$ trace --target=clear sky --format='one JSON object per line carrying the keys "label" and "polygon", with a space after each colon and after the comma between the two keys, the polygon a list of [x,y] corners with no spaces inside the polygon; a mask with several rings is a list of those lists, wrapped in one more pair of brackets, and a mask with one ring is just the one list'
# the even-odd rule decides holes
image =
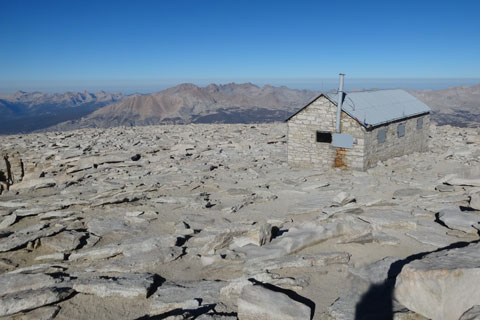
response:
{"label": "clear sky", "polygon": [[130,0],[96,1],[0,0],[0,91],[39,89],[58,91],[66,88],[142,90],[146,91],[182,82],[208,83],[243,82],[283,84],[299,87],[314,83],[320,85],[321,79],[335,78],[339,72],[345,72],[350,79],[406,78],[411,79],[451,79],[480,78],[480,1],[422,1],[396,0],[368,1],[242,1],[175,0],[165,1]]}

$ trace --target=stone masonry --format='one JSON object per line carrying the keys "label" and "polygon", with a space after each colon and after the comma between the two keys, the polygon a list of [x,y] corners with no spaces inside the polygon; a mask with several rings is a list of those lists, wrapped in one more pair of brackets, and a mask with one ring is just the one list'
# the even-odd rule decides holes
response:
{"label": "stone masonry", "polygon": [[[376,165],[378,161],[415,152],[427,151],[429,120],[429,115],[423,115],[423,125],[421,129],[417,129],[417,117],[398,122],[388,124],[374,128],[366,128],[357,121],[342,111],[341,116],[341,132],[352,135],[354,140],[352,149],[335,148],[329,143],[316,142],[316,131],[335,133],[335,127],[337,106],[322,94],[305,108],[288,120],[288,162],[292,167],[313,168],[341,167],[359,170],[365,170]],[[380,144],[377,138],[378,132],[382,128],[386,129],[386,140]],[[405,134],[402,138],[397,136],[397,128],[400,123],[405,124]]]}

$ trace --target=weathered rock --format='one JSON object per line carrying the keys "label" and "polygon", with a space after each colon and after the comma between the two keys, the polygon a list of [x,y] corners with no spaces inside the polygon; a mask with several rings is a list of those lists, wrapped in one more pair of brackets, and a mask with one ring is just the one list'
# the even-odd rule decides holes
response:
{"label": "weathered rock", "polygon": [[479,192],[471,195],[470,203],[470,207],[476,210],[479,210],[480,212],[480,192]]}
{"label": "weathered rock", "polygon": [[119,272],[123,273],[140,272],[146,272],[154,268],[160,264],[170,262],[180,257],[183,253],[183,249],[179,247],[169,247],[165,248],[156,248],[150,251],[134,253],[128,256],[111,259],[96,264],[90,267],[86,268],[86,271],[91,272]]}
{"label": "weathered rock", "polygon": [[67,265],[62,263],[56,262],[58,263],[50,263],[36,264],[26,267],[16,268],[16,269],[9,272],[9,274],[18,274],[22,273],[29,274],[48,274],[61,273],[67,269]]}
{"label": "weathered rock", "polygon": [[27,290],[35,290],[43,288],[48,287],[54,286],[59,281],[54,278],[50,276],[45,274],[40,274],[6,273],[1,275],[0,276],[0,296]]}
{"label": "weathered rock", "polygon": [[274,285],[283,289],[299,291],[308,286],[309,282],[305,279],[301,277],[291,278],[293,277],[283,277],[275,273],[265,272],[261,272],[249,275],[245,275],[241,277],[233,279],[228,281],[228,284],[221,288],[220,293],[221,297],[219,298],[223,301],[228,301],[236,303],[244,287],[252,285],[252,280],[254,280],[263,283],[268,283]]}
{"label": "weathered rock", "polygon": [[0,201],[0,207],[13,208],[21,208],[25,207],[29,205],[28,202],[14,201]]}
{"label": "weathered rock", "polygon": [[112,257],[120,254],[124,254],[127,257],[142,253],[150,252],[159,248],[169,248],[175,246],[180,237],[172,235],[162,235],[164,236],[150,237],[146,237],[127,239],[120,242],[113,243],[99,247],[95,247],[88,249],[72,253],[68,259],[72,261],[82,259],[97,260]]}
{"label": "weathered rock", "polygon": [[66,256],[66,254],[64,253],[55,253],[53,254],[43,255],[35,257],[34,261],[61,261],[65,260]]}
{"label": "weathered rock", "polygon": [[91,276],[87,274],[83,274],[80,278],[75,280],[73,284],[73,289],[78,292],[88,294],[93,294],[100,297],[109,297],[113,296],[128,297],[138,297],[136,296],[146,297],[150,291],[155,282],[155,275],[151,274],[129,274],[113,277],[108,277],[104,276],[100,277],[95,275]]}
{"label": "weathered rock", "polygon": [[445,209],[439,212],[438,217],[442,222],[450,228],[463,231],[469,233],[477,233],[478,224],[480,220],[480,215],[470,213],[462,211],[457,208],[453,209]]}
{"label": "weathered rock", "polygon": [[177,309],[196,309],[203,305],[212,304],[218,302],[218,298],[222,287],[226,284],[220,281],[191,281],[193,282],[171,283],[165,283],[161,285],[153,295],[149,298],[151,303],[150,308],[151,313],[156,314],[162,314]]}
{"label": "weathered rock", "polygon": [[51,208],[47,208],[39,206],[34,206],[36,207],[28,208],[22,208],[15,210],[15,214],[20,217],[34,216],[45,212],[49,210],[51,210]]}
{"label": "weathered rock", "polygon": [[460,320],[480,320],[480,305],[475,305],[477,306],[474,306],[465,312],[459,319]]}
{"label": "weathered rock", "polygon": [[10,269],[14,268],[18,266],[19,265],[15,263],[8,259],[4,258],[0,258],[0,268],[7,270]]}
{"label": "weathered rock", "polygon": [[298,320],[300,319],[311,320],[311,309],[306,305],[290,298],[287,294],[280,292],[276,292],[259,285],[251,285],[244,287],[238,301],[238,318],[241,320],[284,320],[293,319]]}
{"label": "weathered rock", "polygon": [[451,177],[444,182],[450,185],[468,186],[479,187],[480,187],[480,178],[462,178],[454,176],[455,177]]}
{"label": "weathered rock", "polygon": [[[36,228],[27,228],[18,232],[12,234],[6,238],[3,238],[0,242],[0,252],[4,252],[16,249],[25,245],[29,242],[34,241],[40,238],[47,237],[53,235],[62,231],[65,227],[61,225],[55,225],[47,228],[45,224],[41,224],[33,227]],[[37,228],[40,227],[40,229]]]}
{"label": "weathered rock", "polygon": [[33,310],[20,316],[19,320],[53,320],[60,310],[60,306],[46,306],[48,307],[44,307]]}
{"label": "weathered rock", "polygon": [[386,257],[370,264],[368,264],[360,267],[352,268],[348,271],[353,274],[371,283],[376,284],[380,284],[384,282],[388,278],[389,274],[392,264],[401,259],[397,257]]}
{"label": "weathered rock", "polygon": [[56,185],[56,180],[53,178],[41,178],[37,179],[32,179],[20,182],[10,186],[10,190],[18,190],[30,188],[37,189],[52,187]]}
{"label": "weathered rock", "polygon": [[80,171],[97,167],[100,165],[104,164],[119,163],[128,160],[128,156],[120,155],[110,155],[106,156],[95,156],[83,158],[78,161],[71,167],[66,170],[66,173],[70,174],[71,173],[75,173]]}
{"label": "weathered rock", "polygon": [[241,224],[230,226],[223,228],[218,228],[208,227],[204,229],[200,235],[192,239],[190,245],[195,246],[201,246],[199,251],[203,254],[215,254],[228,248],[232,249],[252,244],[256,246],[261,246],[269,242],[272,237],[272,225],[264,222],[263,223],[247,224]]}
{"label": "weathered rock", "polygon": [[414,188],[404,188],[406,189],[402,189],[396,190],[393,194],[393,198],[397,199],[398,198],[412,197],[415,196],[420,195],[424,192],[423,191],[422,189]]}
{"label": "weathered rock", "polygon": [[480,244],[476,243],[465,247],[431,253],[421,259],[415,260],[404,266],[397,279],[394,293],[397,300],[409,309],[428,318],[442,320],[450,320],[457,319],[470,308],[476,305],[480,305],[480,297],[477,292],[480,285]]}
{"label": "weathered rock", "polygon": [[98,236],[102,236],[108,233],[113,232],[124,232],[128,231],[129,227],[125,222],[118,219],[101,219],[95,218],[88,222],[87,221],[87,225],[88,231]]}
{"label": "weathered rock", "polygon": [[436,190],[440,192],[453,192],[455,189],[455,187],[451,185],[441,184],[435,187]]}
{"label": "weathered rock", "polygon": [[358,218],[369,223],[370,223],[374,230],[395,229],[408,229],[413,230],[416,228],[417,224],[411,217],[409,213],[397,210],[388,210],[372,209],[367,211]]}
{"label": "weathered rock", "polygon": [[51,237],[42,238],[41,243],[45,246],[54,250],[57,252],[65,252],[77,249],[81,244],[82,239],[87,238],[87,233],[83,232],[71,231],[64,231]]}
{"label": "weathered rock", "polygon": [[23,311],[34,309],[46,305],[61,301],[71,296],[75,292],[71,289],[67,288],[45,288],[37,290],[28,290],[3,296],[0,300],[0,316],[11,315]]}
{"label": "weathered rock", "polygon": [[332,199],[332,205],[335,206],[342,206],[347,204],[348,203],[355,201],[355,197],[352,195],[346,192],[342,192],[344,191],[340,192]]}
{"label": "weathered rock", "polygon": [[334,301],[329,308],[330,316],[339,320],[376,319],[391,319],[394,314],[405,308],[392,301],[392,296],[393,284],[392,279],[396,277],[398,271],[391,266],[400,258],[392,257],[385,257],[385,258],[367,265],[349,269],[352,275],[349,279],[350,284],[347,290],[341,293],[338,299]]}
{"label": "weathered rock", "polygon": [[0,151],[0,180],[4,182],[8,185],[10,185],[21,182],[23,178],[24,174],[24,165],[21,157],[19,153],[14,151],[12,152],[8,152]]}
{"label": "weathered rock", "polygon": [[350,217],[342,220],[328,223],[324,225],[309,223],[290,228],[291,229],[280,237],[275,238],[272,242],[264,246],[260,247],[249,245],[236,249],[234,251],[245,253],[248,259],[252,262],[264,260],[275,259],[296,252],[325,240],[336,237],[344,237],[344,239],[350,239],[370,232],[371,228],[368,224],[355,218]]}
{"label": "weathered rock", "polygon": [[277,259],[254,261],[252,263],[246,262],[245,268],[251,275],[262,271],[268,271],[286,268],[299,268],[325,266],[335,264],[347,264],[350,259],[350,254],[343,252],[335,252],[333,253],[328,253],[305,255],[289,255]]}
{"label": "weathered rock", "polygon": [[67,218],[72,216],[76,214],[78,214],[78,212],[74,211],[49,211],[51,212],[46,212],[39,215],[39,217],[41,220],[45,220],[63,218]]}
{"label": "weathered rock", "polygon": [[434,228],[428,228],[422,227],[421,229],[407,232],[406,235],[416,240],[421,243],[431,245],[440,248],[445,247],[459,240],[454,238],[446,236],[446,232],[441,232]]}
{"label": "weathered rock", "polygon": [[4,229],[12,225],[16,222],[17,218],[17,216],[16,214],[12,214],[5,217],[4,218],[0,224],[0,229]]}

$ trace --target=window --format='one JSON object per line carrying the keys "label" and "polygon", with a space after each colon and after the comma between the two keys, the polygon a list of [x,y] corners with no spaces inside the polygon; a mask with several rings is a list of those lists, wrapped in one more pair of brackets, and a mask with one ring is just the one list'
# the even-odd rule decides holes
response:
{"label": "window", "polygon": [[398,137],[403,137],[405,134],[405,125],[406,124],[402,123],[398,125],[397,130]]}
{"label": "window", "polygon": [[378,131],[377,135],[377,139],[378,143],[382,143],[385,142],[386,138],[386,128],[380,128]]}
{"label": "window", "polygon": [[316,131],[316,142],[327,143],[331,143],[332,141],[332,136],[331,132]]}
{"label": "window", "polygon": [[422,129],[423,127],[423,116],[422,118],[418,118],[417,121],[417,129]]}

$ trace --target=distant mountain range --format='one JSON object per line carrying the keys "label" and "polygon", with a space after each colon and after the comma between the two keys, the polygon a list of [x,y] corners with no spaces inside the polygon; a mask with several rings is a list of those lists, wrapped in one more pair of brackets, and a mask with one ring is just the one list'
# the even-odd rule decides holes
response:
{"label": "distant mountain range", "polygon": [[268,85],[261,87],[248,83],[242,84],[231,83],[224,85],[211,84],[205,87],[199,87],[193,84],[181,84],[165,90],[151,94],[129,98],[102,108],[79,120],[61,124],[55,127],[60,130],[73,128],[96,127],[105,127],[123,125],[131,126],[136,125],[167,124],[208,123],[246,123],[279,121],[285,119],[291,113],[314,97],[317,93],[313,91],[303,90],[295,90],[284,87],[274,87]]}
{"label": "distant mountain range", "polygon": [[0,134],[29,132],[52,126],[64,121],[81,118],[102,107],[125,99],[127,96],[121,93],[108,93],[101,91],[96,93],[82,92],[71,92],[50,94],[38,92],[29,92],[17,91],[16,93],[7,95],[0,95]]}
{"label": "distant mountain range", "polygon": [[[199,87],[193,84],[181,84],[165,90],[145,95],[138,94],[127,96],[120,93],[107,93],[69,92],[61,94],[29,93],[19,91],[15,94],[0,96],[0,134],[29,132],[37,130],[67,130],[91,127],[129,126],[140,125],[203,123],[247,123],[281,121],[300,108],[319,93],[307,90],[296,90],[283,87],[264,86],[260,87],[250,83],[240,84],[231,83],[223,85],[211,84],[205,87]],[[432,116],[433,121],[440,125],[449,124],[456,126],[480,126],[480,85],[469,87],[454,87],[442,90],[407,90],[433,109]]]}
{"label": "distant mountain range", "polygon": [[421,91],[407,90],[433,109],[432,118],[434,122],[440,125],[444,125],[448,124],[453,126],[466,127],[480,127],[480,84],[468,87],[461,86],[448,88],[443,90],[419,90]]}

